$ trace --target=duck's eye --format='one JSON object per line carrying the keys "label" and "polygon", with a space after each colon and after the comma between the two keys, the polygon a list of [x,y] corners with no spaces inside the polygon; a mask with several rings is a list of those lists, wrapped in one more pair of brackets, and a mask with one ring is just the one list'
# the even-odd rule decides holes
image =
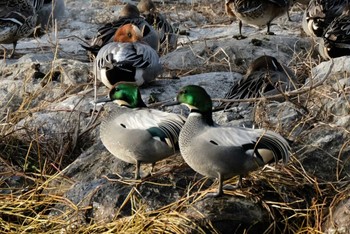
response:
{"label": "duck's eye", "polygon": [[126,35],[130,38],[132,37],[132,34],[130,32]]}

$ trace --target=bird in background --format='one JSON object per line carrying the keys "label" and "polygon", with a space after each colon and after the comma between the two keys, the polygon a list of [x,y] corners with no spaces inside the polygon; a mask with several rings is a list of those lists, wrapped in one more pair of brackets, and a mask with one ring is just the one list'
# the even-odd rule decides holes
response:
{"label": "bird in background", "polygon": [[236,16],[239,21],[239,35],[233,37],[237,39],[243,39],[247,37],[242,34],[242,27],[243,23],[260,27],[267,26],[267,35],[273,35],[274,33],[270,31],[271,22],[275,19],[287,13],[289,8],[290,4],[289,0],[226,0],[225,5],[226,13],[230,16]]}
{"label": "bird in background", "polygon": [[9,56],[11,59],[14,55],[17,43],[20,39],[25,38],[32,34],[36,28],[37,20],[37,13],[41,8],[43,4],[43,0],[6,0],[8,1],[0,0],[0,44],[13,44],[13,49]]}
{"label": "bird in background", "polygon": [[333,58],[350,55],[350,5],[344,9],[343,13],[332,21],[324,31],[323,36],[317,40],[318,42],[318,47],[319,53],[323,58],[327,60]]}
{"label": "bird in background", "polygon": [[142,33],[136,25],[132,24],[125,24],[116,31],[113,38],[113,42],[106,45],[101,48],[96,57],[94,64],[94,69],[96,78],[102,81],[103,84],[110,88],[119,81],[127,81],[136,82],[136,84],[140,86],[148,83],[154,80],[162,71],[162,66],[160,62],[159,57],[156,51],[146,43],[144,42]]}
{"label": "bird in background", "polygon": [[[275,57],[271,56],[264,55],[259,57],[250,63],[246,73],[242,79],[235,83],[233,85],[225,95],[224,99],[234,99],[238,100],[243,99],[258,98],[264,96],[269,96],[279,94],[283,94],[284,92],[291,91],[295,89],[298,83],[297,79],[294,74],[292,70],[278,61]],[[226,109],[235,106],[239,105],[243,107],[250,105],[249,103],[222,103],[214,109]],[[284,100],[284,97],[279,100]]]}
{"label": "bird in background", "polygon": [[115,21],[106,24],[98,29],[97,35],[93,39],[89,46],[81,46],[88,51],[94,56],[96,56],[100,49],[104,46],[113,41],[114,36],[116,31],[122,26],[126,24],[133,24],[137,26],[142,33],[143,40],[149,45],[156,51],[158,51],[160,46],[159,41],[159,36],[155,29],[141,16],[137,6],[133,5],[134,4],[127,3],[121,10],[119,14],[119,18]]}
{"label": "bird in background", "polygon": [[174,28],[172,24],[168,21],[165,15],[160,13],[157,9],[155,5],[152,0],[141,0],[137,6],[141,14],[149,24],[153,26],[159,34],[160,46],[161,52],[167,53],[175,49],[176,49],[179,32],[178,28]]}
{"label": "bird in background", "polygon": [[190,113],[184,125],[181,130],[179,138],[179,145],[181,154],[187,164],[195,171],[202,175],[209,177],[218,179],[219,183],[216,193],[208,194],[210,196],[219,196],[223,194],[223,181],[234,176],[240,176],[238,185],[241,185],[243,176],[256,169],[272,162],[276,162],[281,159],[286,164],[289,159],[289,146],[286,140],[280,135],[272,131],[261,129],[254,129],[237,127],[221,126],[213,122],[212,115],[212,103],[211,98],[208,94],[202,87],[195,85],[189,85],[182,88],[177,95],[177,99],[180,103],[185,105],[190,109]]}
{"label": "bird in background", "polygon": [[109,101],[118,104],[107,117],[102,120],[100,128],[100,135],[103,145],[116,157],[128,163],[136,164],[135,179],[140,179],[140,165],[143,163],[151,163],[153,168],[156,162],[173,155],[178,151],[178,138],[182,127],[185,121],[184,117],[180,115],[147,108],[141,97],[137,84],[125,82],[119,82],[109,91],[109,98],[106,100],[102,100],[102,102]]}
{"label": "bird in background", "polygon": [[302,27],[306,34],[312,37],[322,37],[324,34],[326,29],[331,22],[336,18],[341,15],[344,11],[349,5],[349,0],[311,0],[309,3],[307,8],[305,9],[302,21]]}

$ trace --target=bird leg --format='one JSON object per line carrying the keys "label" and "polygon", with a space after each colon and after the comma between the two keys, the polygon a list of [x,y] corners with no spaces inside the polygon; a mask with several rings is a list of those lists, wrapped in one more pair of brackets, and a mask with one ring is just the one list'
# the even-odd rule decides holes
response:
{"label": "bird leg", "polygon": [[209,193],[204,197],[219,197],[223,195],[224,195],[223,189],[233,190],[242,187],[242,183],[243,175],[239,175],[239,179],[236,185],[231,185],[229,184],[223,185],[223,179],[220,173],[218,173],[218,178],[219,184],[218,189],[216,193]]}
{"label": "bird leg", "polygon": [[242,35],[242,22],[243,21],[239,20],[239,35],[234,36],[232,37],[238,40],[244,39],[248,37]]}
{"label": "bird leg", "polygon": [[236,185],[234,186],[237,188],[242,188],[242,183],[243,175],[239,175],[239,179]]}
{"label": "bird leg", "polygon": [[270,23],[271,22],[267,23],[267,30],[266,35],[276,35],[274,33],[270,31]]}
{"label": "bird leg", "polygon": [[222,196],[224,194],[223,191],[223,179],[220,173],[218,173],[218,178],[217,178],[219,182],[219,184],[218,189],[216,193],[209,193],[204,196],[206,197],[216,197],[214,198]]}
{"label": "bird leg", "polygon": [[141,162],[140,161],[136,161],[136,165],[135,178],[136,180],[140,179],[140,168]]}
{"label": "bird leg", "polygon": [[292,19],[290,17],[289,8],[287,11],[288,22],[289,20],[291,23]]}
{"label": "bird leg", "polygon": [[229,184],[223,185],[223,189],[228,190],[233,190],[238,188],[242,188],[242,181],[243,175],[239,175],[239,179],[236,185],[233,185]]}
{"label": "bird leg", "polygon": [[157,163],[153,162],[151,165],[151,169],[150,173],[152,174],[154,170],[155,164]]}
{"label": "bird leg", "polygon": [[9,58],[13,58],[13,57],[17,43],[17,41],[15,42],[13,42],[13,49],[10,55],[9,54]]}

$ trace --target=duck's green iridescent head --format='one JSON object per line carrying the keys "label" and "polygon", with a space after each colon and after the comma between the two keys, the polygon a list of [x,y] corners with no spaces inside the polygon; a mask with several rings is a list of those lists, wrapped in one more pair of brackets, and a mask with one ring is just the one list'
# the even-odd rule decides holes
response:
{"label": "duck's green iridescent head", "polygon": [[127,106],[133,108],[140,107],[144,107],[146,106],[143,101],[138,87],[136,83],[128,82],[119,82],[110,90],[109,94],[109,98],[114,102],[120,105],[121,106]]}
{"label": "duck's green iridescent head", "polygon": [[202,113],[211,113],[212,111],[212,102],[211,98],[206,91],[202,87],[195,85],[189,85],[184,87],[182,87],[177,96],[177,101],[188,106],[191,110],[195,110]]}

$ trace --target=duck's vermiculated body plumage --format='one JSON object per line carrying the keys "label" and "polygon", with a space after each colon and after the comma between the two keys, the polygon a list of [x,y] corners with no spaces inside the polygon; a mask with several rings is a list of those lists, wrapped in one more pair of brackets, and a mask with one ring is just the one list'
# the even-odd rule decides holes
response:
{"label": "duck's vermiculated body plumage", "polygon": [[[124,161],[135,164],[137,160],[142,163],[153,163],[161,160],[174,154],[176,151],[175,143],[170,147],[165,140],[170,133],[171,133],[174,139],[172,141],[177,142],[176,136],[179,132],[183,124],[184,120],[177,115],[150,109],[144,108],[131,109],[126,107],[117,107],[101,122],[101,140],[108,150],[113,154]],[[155,136],[156,131],[162,132],[163,137]]]}
{"label": "duck's vermiculated body plumage", "polygon": [[[224,180],[237,175],[245,175],[270,161],[266,162],[255,153],[261,149],[270,149],[277,155],[284,157],[284,161],[288,161],[288,149],[286,146],[287,142],[280,136],[270,131],[259,129],[254,129],[235,127],[224,127],[215,125],[211,126],[206,123],[200,113],[192,113],[188,118],[185,125],[182,130],[180,136],[180,145],[181,153],[186,161],[193,169],[201,174],[210,177],[217,178],[219,173]],[[273,158],[273,160],[278,161],[278,158]]]}
{"label": "duck's vermiculated body plumage", "polygon": [[100,136],[103,144],[114,156],[126,162],[136,164],[136,169],[135,178],[140,178],[139,172],[141,163],[154,163],[175,154],[178,150],[178,139],[180,131],[186,119],[178,114],[164,112],[152,109],[148,109],[142,100],[136,84],[123,83],[119,83],[110,91],[110,99],[122,105],[114,108],[108,116],[102,120],[100,128]]}
{"label": "duck's vermiculated body plumage", "polygon": [[157,52],[146,43],[145,43],[139,30],[135,25],[127,24],[119,28],[115,34],[114,41],[101,48],[96,57],[94,65],[94,68],[97,79],[101,80],[107,87],[112,88],[114,84],[120,81],[130,81],[135,82],[140,86],[148,83],[154,80],[162,71],[162,67]]}
{"label": "duck's vermiculated body plumage", "polygon": [[219,182],[219,188],[215,196],[223,194],[222,188],[223,181],[237,175],[242,176],[268,163],[282,159],[285,164],[289,158],[289,145],[283,137],[271,131],[267,130],[220,126],[215,124],[212,119],[210,96],[201,87],[190,85],[181,89],[177,97],[178,101],[188,106],[191,111],[180,133],[179,144],[181,154],[188,165],[197,172],[208,177],[218,178]]}

